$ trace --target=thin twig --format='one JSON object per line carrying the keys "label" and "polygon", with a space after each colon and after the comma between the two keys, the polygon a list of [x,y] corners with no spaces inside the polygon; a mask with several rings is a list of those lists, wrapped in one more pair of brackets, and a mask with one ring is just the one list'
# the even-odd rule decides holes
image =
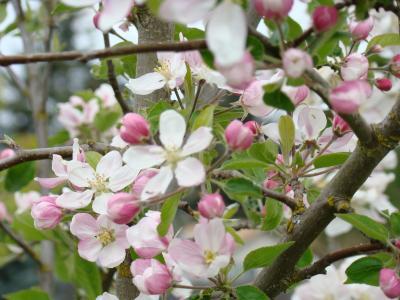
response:
{"label": "thin twig", "polygon": [[193,104],[191,111],[188,118],[188,125],[196,109],[200,94],[203,86],[204,86],[205,82],[205,80],[200,80],[198,86],[197,90]]}

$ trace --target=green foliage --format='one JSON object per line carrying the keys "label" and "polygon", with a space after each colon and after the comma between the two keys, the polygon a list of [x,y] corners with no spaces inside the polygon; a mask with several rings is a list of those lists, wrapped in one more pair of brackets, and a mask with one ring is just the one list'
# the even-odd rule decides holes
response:
{"label": "green foliage", "polygon": [[202,126],[211,127],[213,126],[214,117],[214,113],[216,106],[214,105],[210,105],[206,107],[198,114],[198,115],[194,121],[192,127],[192,131],[194,131]]}
{"label": "green foliage", "polygon": [[241,286],[236,288],[236,295],[238,299],[239,300],[267,300],[270,298],[255,286],[245,285],[247,286]]}
{"label": "green foliage", "polygon": [[373,257],[364,257],[357,260],[350,265],[346,270],[346,274],[348,278],[346,283],[358,283],[371,285],[375,286],[379,286],[379,273],[383,266],[382,262],[378,259]]}
{"label": "green foliage", "polygon": [[61,145],[67,142],[70,138],[69,134],[67,130],[61,130],[54,135],[50,137],[49,136],[48,142],[50,147]]}
{"label": "green foliage", "polygon": [[293,112],[295,108],[294,104],[292,102],[288,96],[281,91],[279,90],[275,90],[271,92],[266,91],[263,98],[265,104],[279,109],[282,109],[289,112]]}
{"label": "green foliage", "polygon": [[254,143],[249,150],[247,150],[249,155],[259,161],[263,162],[267,164],[273,164],[278,154],[278,147],[275,143],[270,140],[265,141],[267,142],[258,143]]}
{"label": "green foliage", "polygon": [[172,223],[174,219],[180,202],[181,194],[178,194],[171,197],[165,201],[162,207],[161,212],[161,221],[157,228],[157,230],[160,235],[161,236],[165,236],[168,232],[169,228]]}
{"label": "green foliage", "polygon": [[241,206],[237,203],[232,203],[234,204],[229,205],[225,210],[223,217],[225,219],[229,219],[233,217],[238,211],[240,207]]}
{"label": "green foliage", "polygon": [[260,188],[254,185],[255,184],[251,181],[243,178],[235,178],[228,180],[223,186],[224,191],[230,195],[243,196],[253,196],[257,198],[261,197],[262,196],[262,192]]}
{"label": "green foliage", "polygon": [[370,50],[373,46],[378,45],[379,45],[384,48],[384,47],[395,46],[400,46],[400,38],[399,34],[391,33],[387,34],[384,34],[376,36],[373,38],[371,40],[368,45],[367,50]]}
{"label": "green foliage", "polygon": [[399,212],[395,212],[390,215],[390,227],[392,232],[395,236],[400,237],[400,214]]}
{"label": "green foliage", "polygon": [[243,263],[243,267],[245,271],[256,268],[266,267],[271,265],[279,255],[291,246],[294,242],[289,242],[287,243],[279,244],[277,245],[259,248],[250,252],[245,258]]}
{"label": "green foliage", "polygon": [[38,288],[29,288],[31,289],[22,290],[17,292],[4,295],[4,299],[7,300],[50,300],[50,299],[47,293],[42,290]]}
{"label": "green foliage", "polygon": [[289,156],[291,152],[294,145],[295,139],[295,126],[293,120],[290,116],[281,116],[278,124],[280,139],[282,154],[286,163],[287,162],[289,161]]}
{"label": "green foliage", "polygon": [[247,47],[255,60],[262,60],[264,56],[265,52],[265,48],[261,41],[257,38],[253,36],[249,35],[247,39]]}
{"label": "green foliage", "polygon": [[261,229],[265,231],[273,230],[274,229],[281,223],[283,216],[283,207],[282,203],[279,202],[272,199],[267,199],[265,204],[265,208],[266,214],[263,220]]}
{"label": "green foliage", "polygon": [[102,155],[97,152],[93,151],[87,151],[89,152],[85,152],[85,154],[86,162],[94,169],[96,169],[96,167],[99,161],[101,160],[102,156]]}
{"label": "green foliage", "polygon": [[104,132],[108,130],[117,123],[121,116],[120,112],[112,111],[101,110],[96,116],[94,122],[95,127],[101,132]]}
{"label": "green foliage", "polygon": [[346,162],[351,153],[349,152],[335,152],[337,153],[333,153],[322,155],[315,159],[313,163],[315,168],[324,168],[336,166],[340,165]]}
{"label": "green foliage", "polygon": [[8,169],[5,180],[5,189],[10,192],[15,192],[20,190],[24,187],[28,185],[34,178],[35,174],[35,162],[26,162],[21,164],[20,164]]}
{"label": "green foliage", "polygon": [[313,254],[311,249],[309,247],[303,254],[301,258],[299,260],[296,265],[299,268],[303,268],[309,266],[313,261]]}

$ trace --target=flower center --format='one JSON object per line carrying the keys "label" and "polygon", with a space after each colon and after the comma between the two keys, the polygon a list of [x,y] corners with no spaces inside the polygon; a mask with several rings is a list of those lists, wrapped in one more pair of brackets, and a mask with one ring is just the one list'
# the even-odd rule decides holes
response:
{"label": "flower center", "polygon": [[104,177],[98,174],[96,174],[94,180],[90,181],[89,182],[90,187],[97,192],[106,192],[107,190],[107,184],[106,186],[107,181]]}
{"label": "flower center", "polygon": [[182,158],[180,155],[179,151],[176,149],[172,149],[172,148],[170,149],[166,149],[166,152],[165,157],[167,162],[173,167],[177,166],[176,165]]}
{"label": "flower center", "polygon": [[210,250],[205,250],[204,253],[204,259],[206,263],[207,264],[209,265],[210,264],[214,261],[217,255],[216,254],[216,253]]}
{"label": "flower center", "polygon": [[114,230],[104,228],[100,233],[100,234],[97,235],[97,239],[102,243],[103,247],[106,246],[114,241],[115,241],[114,232]]}
{"label": "flower center", "polygon": [[155,68],[154,67],[154,71],[159,73],[163,76],[168,80],[169,80],[171,76],[169,63],[167,61],[163,61],[159,63],[161,65]]}

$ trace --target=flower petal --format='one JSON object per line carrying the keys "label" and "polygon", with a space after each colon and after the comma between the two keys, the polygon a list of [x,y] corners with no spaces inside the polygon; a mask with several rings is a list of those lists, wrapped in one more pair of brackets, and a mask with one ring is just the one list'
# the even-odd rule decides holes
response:
{"label": "flower petal", "polygon": [[185,187],[189,187],[198,185],[204,182],[205,178],[205,170],[203,165],[197,158],[189,157],[179,162],[178,162],[177,166],[175,170],[175,176],[178,182],[179,186]]}
{"label": "flower petal", "polygon": [[206,38],[208,46],[213,53],[218,64],[222,66],[226,66],[231,65],[240,61],[245,53],[247,34],[247,25],[246,16],[243,10],[240,6],[229,1],[223,1],[214,11],[207,25]]}
{"label": "flower petal", "polygon": [[275,142],[275,143],[280,144],[280,138],[278,124],[276,123],[269,123],[269,124],[262,126],[262,128],[261,129],[264,134],[265,135],[270,139]]}
{"label": "flower petal", "polygon": [[75,162],[74,163],[70,163],[68,166],[68,180],[74,185],[81,188],[85,188],[90,187],[90,181],[94,180],[95,178],[95,173],[91,166],[85,163]]}
{"label": "flower petal", "polygon": [[198,223],[194,228],[194,238],[196,243],[204,250],[210,250],[216,253],[218,253],[225,239],[225,235],[226,233],[225,228],[221,219],[213,219],[206,223]]}
{"label": "flower petal", "polygon": [[43,187],[47,189],[51,189],[56,187],[66,182],[66,178],[56,177],[52,178],[35,178],[35,182],[36,181],[41,185],[39,186]]}
{"label": "flower petal", "polygon": [[103,8],[99,15],[98,22],[98,26],[101,30],[105,32],[109,30],[117,23],[121,21],[128,16],[134,3],[134,0],[118,0],[117,4],[115,0],[103,0]]}
{"label": "flower petal", "polygon": [[57,177],[66,177],[67,175],[66,166],[65,166],[63,158],[59,155],[54,154],[52,158],[52,169],[54,173]]}
{"label": "flower petal", "polygon": [[117,266],[121,264],[125,258],[126,254],[125,249],[118,244],[118,243],[115,242],[110,244],[103,248],[99,254],[98,260],[100,265],[107,268],[112,268]]}
{"label": "flower petal", "polygon": [[165,20],[169,22],[177,22],[186,24],[195,22],[200,20],[207,16],[207,15],[215,5],[216,0],[165,0],[162,4],[160,8],[159,15]]}
{"label": "flower petal", "polygon": [[132,146],[124,153],[123,157],[123,161],[134,170],[139,169],[145,169],[153,167],[162,164],[165,160],[165,153],[163,148],[158,146],[154,146]]}
{"label": "flower petal", "polygon": [[298,129],[300,129],[303,136],[308,140],[315,140],[319,135],[321,131],[325,128],[327,124],[327,120],[325,115],[322,109],[310,107],[302,105],[297,108],[294,112],[293,117],[297,125]]}
{"label": "flower petal", "polygon": [[78,252],[80,256],[86,260],[93,262],[95,262],[97,259],[102,248],[102,245],[100,241],[93,237],[94,238],[79,241],[78,246]]}
{"label": "flower petal", "polygon": [[155,176],[149,180],[149,181],[144,188],[141,197],[142,200],[146,200],[153,197],[157,196],[157,195],[165,193],[167,189],[173,178],[173,173],[171,167],[167,166],[161,168],[159,173]]}
{"label": "flower petal", "polygon": [[61,2],[68,6],[76,7],[80,7],[89,6],[97,4],[101,0],[61,0]]}
{"label": "flower petal", "polygon": [[190,135],[187,141],[183,147],[181,154],[183,156],[188,156],[192,154],[200,152],[206,149],[210,144],[213,138],[212,132],[211,134],[212,129],[208,127],[200,127],[194,132]]}
{"label": "flower petal", "polygon": [[79,192],[69,191],[65,192],[56,199],[56,204],[61,207],[66,209],[70,209],[73,210],[83,208],[89,205],[93,196],[94,192],[90,190],[87,190],[83,192]]}
{"label": "flower petal", "polygon": [[111,197],[114,194],[110,193],[102,193],[104,194],[96,195],[96,196],[92,204],[92,207],[93,211],[101,215],[106,215],[107,213],[107,207],[108,201]]}
{"label": "flower petal", "polygon": [[85,213],[79,213],[75,215],[74,215],[71,222],[70,227],[70,229],[71,233],[80,239],[89,239],[94,237],[98,234],[99,230],[98,223],[97,225],[96,219],[89,214]]}
{"label": "flower petal", "polygon": [[182,145],[184,136],[186,131],[186,123],[184,117],[174,110],[167,110],[160,115],[160,123],[159,127],[160,131],[160,138],[161,142],[167,150],[177,151]]}
{"label": "flower petal", "polygon": [[185,240],[175,239],[171,241],[168,249],[168,253],[178,264],[182,269],[187,272],[196,276],[204,276],[205,271],[207,270],[207,266],[205,263],[202,250],[197,244],[189,240]]}
{"label": "flower petal", "polygon": [[153,73],[149,73],[139,77],[135,79],[130,79],[126,86],[133,94],[142,95],[146,95],[150,94],[156,90],[163,88],[166,83],[166,79],[160,73],[154,72]]}
{"label": "flower petal", "polygon": [[127,165],[125,165],[114,172],[109,179],[108,187],[111,191],[115,192],[120,191],[126,187],[133,182],[139,173],[140,169],[133,169]]}
{"label": "flower petal", "polygon": [[96,173],[103,176],[103,177],[108,178],[116,171],[122,167],[122,159],[121,155],[117,150],[116,152],[115,150],[108,153],[100,159],[100,160],[96,168]]}

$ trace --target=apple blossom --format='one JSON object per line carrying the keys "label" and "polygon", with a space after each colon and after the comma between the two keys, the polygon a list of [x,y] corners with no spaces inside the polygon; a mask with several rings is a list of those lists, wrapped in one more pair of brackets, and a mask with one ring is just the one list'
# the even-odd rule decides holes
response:
{"label": "apple blossom", "polygon": [[360,22],[356,22],[352,21],[349,26],[352,37],[355,41],[361,40],[365,40],[366,39],[373,28],[374,24],[373,18],[369,16],[369,18],[365,20]]}
{"label": "apple blossom", "polygon": [[330,96],[330,102],[332,106],[335,111],[340,113],[351,114],[357,111],[362,102],[371,96],[372,90],[371,86],[366,81],[360,80],[353,81],[348,81],[344,82],[337,87],[332,90]]}
{"label": "apple blossom", "polygon": [[303,85],[295,87],[291,86],[284,86],[282,89],[283,92],[286,93],[294,105],[296,106],[303,102],[309,96],[310,92],[309,88],[305,85]]}
{"label": "apple blossom", "polygon": [[252,0],[253,4],[258,13],[262,16],[268,19],[271,19],[277,21],[281,21],[286,17],[287,17],[293,5],[294,0]]}
{"label": "apple blossom", "polygon": [[342,119],[339,115],[335,115],[332,122],[332,128],[334,133],[338,136],[342,136],[350,131],[351,131],[351,129],[347,122]]}
{"label": "apple blossom", "polygon": [[137,199],[141,199],[140,198],[145,187],[150,180],[152,178],[158,174],[160,170],[156,169],[147,169],[141,171],[133,183],[132,188],[132,194],[134,194]]}
{"label": "apple blossom", "polygon": [[173,110],[168,110],[161,113],[159,126],[160,138],[163,147],[156,145],[144,145],[132,146],[124,153],[123,158],[128,165],[139,169],[145,169],[160,165],[162,165],[159,173],[148,182],[142,193],[142,199],[146,200],[159,194],[165,193],[174,177],[176,178],[179,186],[188,187],[199,185],[205,180],[205,170],[203,164],[197,159],[190,156],[206,149],[211,143],[213,136],[209,127],[200,127],[192,133],[184,144],[184,138],[186,130],[186,124],[185,120],[180,114]]}
{"label": "apple blossom", "polygon": [[375,82],[376,87],[382,91],[390,91],[392,88],[392,81],[388,78],[379,78],[381,79],[376,79]]}
{"label": "apple blossom", "polygon": [[107,200],[111,197],[113,192],[117,192],[122,190],[134,181],[140,169],[133,169],[126,165],[123,166],[122,158],[119,152],[114,150],[102,157],[94,170],[89,164],[76,161],[72,161],[67,165],[68,181],[75,187],[80,189],[77,191],[66,191],[57,198],[57,204],[62,207],[68,209],[77,209],[85,207],[90,204],[91,200],[95,195],[95,199],[92,206],[95,212],[101,214],[106,214],[107,210]]}
{"label": "apple blossom", "polygon": [[177,22],[185,24],[196,22],[201,20],[209,14],[215,6],[218,0],[164,0],[160,6],[159,15],[165,20],[171,22]]}
{"label": "apple blossom", "polygon": [[264,117],[270,113],[273,109],[272,107],[268,107],[263,101],[264,91],[263,86],[265,81],[255,80],[249,85],[240,98],[240,103],[245,111],[255,116],[260,117]]}
{"label": "apple blossom", "polygon": [[232,150],[237,151],[242,151],[248,149],[252,144],[254,139],[254,135],[252,130],[244,125],[240,120],[234,120],[226,127],[225,132],[225,138],[227,143]]}
{"label": "apple blossom", "polygon": [[400,54],[397,54],[391,59],[389,68],[391,73],[398,78],[400,78]]}
{"label": "apple blossom", "polygon": [[89,214],[85,213],[79,213],[73,216],[70,226],[71,233],[79,239],[78,248],[78,252],[81,257],[89,261],[93,262],[97,261],[100,266],[107,268],[112,268],[117,266],[122,263],[126,255],[125,251],[129,246],[125,235],[128,228],[128,225],[119,225],[112,222],[106,215],[101,215],[96,219]]}
{"label": "apple blossom", "polygon": [[379,280],[379,284],[383,292],[384,292],[387,297],[394,299],[394,298],[398,298],[400,295],[400,279],[396,271],[392,269],[384,268],[380,270]]}
{"label": "apple blossom", "polygon": [[182,270],[190,274],[204,278],[214,277],[218,274],[220,269],[226,267],[229,263],[235,247],[234,241],[232,237],[229,233],[226,233],[222,219],[213,219],[209,221],[204,220],[200,223],[195,225],[194,232],[194,241],[177,239],[172,240],[168,248],[168,253],[176,262]]}
{"label": "apple blossom", "polygon": [[334,27],[337,23],[339,15],[337,9],[333,6],[318,6],[314,11],[312,16],[314,28],[319,32],[324,32],[329,30]]}
{"label": "apple blossom", "polygon": [[5,149],[1,151],[0,152],[0,160],[6,159],[14,156],[15,155],[15,151],[11,149]]}
{"label": "apple blossom", "polygon": [[198,210],[201,216],[202,216],[208,219],[222,217],[224,213],[226,207],[222,196],[218,193],[213,193],[215,194],[209,194],[203,195],[198,204]]}
{"label": "apple blossom", "polygon": [[373,46],[369,49],[369,53],[376,54],[378,54],[382,52],[383,51],[383,47],[380,45],[378,44]]}
{"label": "apple blossom", "polygon": [[139,144],[146,140],[150,137],[150,125],[147,120],[140,115],[135,113],[128,113],[123,117],[122,122],[122,126],[120,130],[120,136],[126,143],[131,144]]}
{"label": "apple blossom", "polygon": [[355,53],[350,55],[345,59],[344,63],[341,67],[341,75],[343,79],[343,80],[347,81],[358,80],[363,80],[367,79],[368,74],[369,64],[368,60],[364,55],[357,53]]}
{"label": "apple blossom", "polygon": [[110,30],[112,26],[121,21],[130,14],[130,12],[134,4],[134,0],[103,0],[105,1],[97,0],[60,0],[65,4],[69,6],[78,7],[92,6],[96,4],[102,2],[103,6],[101,11],[96,18],[95,25],[101,30],[106,32]]}
{"label": "apple blossom", "polygon": [[31,215],[34,220],[34,224],[36,228],[43,229],[52,229],[56,227],[60,222],[63,215],[62,208],[57,205],[56,202],[57,196],[50,195],[48,196],[43,196],[36,200],[34,202],[31,209]]}
{"label": "apple blossom", "polygon": [[114,222],[118,224],[126,224],[130,222],[136,214],[140,211],[140,207],[138,203],[137,199],[133,194],[123,193],[117,193],[110,197],[107,204],[107,214],[110,219]]}
{"label": "apple blossom", "polygon": [[298,49],[293,48],[286,50],[283,56],[283,67],[287,76],[294,78],[298,78],[307,70],[312,69],[313,63],[311,58],[308,53]]}
{"label": "apple blossom", "polygon": [[141,292],[145,294],[154,295],[164,294],[172,285],[173,280],[173,276],[166,266],[155,259],[137,259],[132,262],[130,269],[133,276],[133,282],[139,290]]}
{"label": "apple blossom", "polygon": [[0,222],[6,221],[11,222],[12,219],[8,212],[7,208],[3,202],[0,202]]}
{"label": "apple blossom", "polygon": [[172,90],[180,86],[184,82],[184,78],[186,74],[186,67],[183,55],[181,53],[167,52],[161,52],[157,53],[159,64],[159,66],[154,69],[154,72],[145,74],[135,79],[130,79],[126,86],[133,94],[144,95],[148,95],[157,90],[165,87]]}
{"label": "apple blossom", "polygon": [[40,198],[40,194],[35,191],[31,191],[26,193],[17,192],[14,194],[15,200],[17,207],[16,214],[21,214],[31,208],[34,202]]}
{"label": "apple blossom", "polygon": [[112,107],[118,103],[116,99],[114,91],[111,85],[107,84],[101,84],[100,87],[95,90],[95,95],[100,99],[103,106],[103,107],[107,108]]}
{"label": "apple blossom", "polygon": [[232,65],[224,66],[216,66],[219,72],[225,77],[227,81],[226,83],[230,86],[236,89],[244,90],[251,84],[254,79],[254,73],[255,69],[253,57],[251,55],[248,51],[246,51],[241,61],[238,62]]}
{"label": "apple blossom", "polygon": [[148,211],[145,216],[136,224],[131,227],[127,230],[126,235],[130,245],[134,248],[135,252],[142,258],[152,258],[156,256],[167,249],[169,244],[173,237],[173,228],[171,225],[166,236],[162,237],[158,234],[157,228],[161,221],[161,213],[157,211]]}
{"label": "apple blossom", "polygon": [[254,136],[258,136],[260,132],[260,128],[261,129],[259,125],[256,121],[252,120],[253,121],[248,121],[245,123],[244,124],[245,127],[249,128],[252,132]]}

